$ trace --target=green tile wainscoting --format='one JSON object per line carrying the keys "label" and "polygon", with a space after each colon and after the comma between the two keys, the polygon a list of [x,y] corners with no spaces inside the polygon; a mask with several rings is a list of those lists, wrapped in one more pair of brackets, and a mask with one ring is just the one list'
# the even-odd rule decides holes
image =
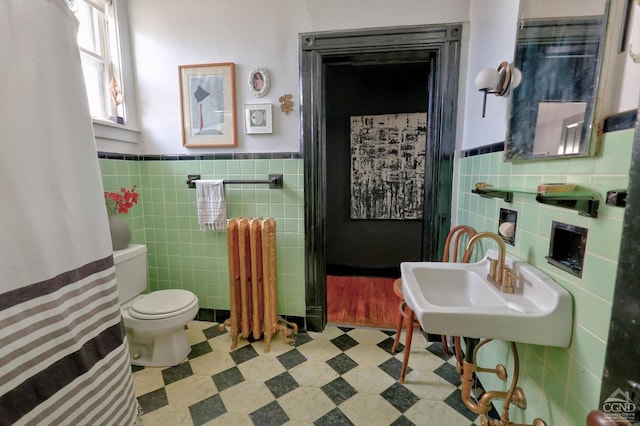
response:
{"label": "green tile wainscoting", "polygon": [[[523,162],[503,162],[503,151],[466,157],[459,160],[457,223],[470,225],[478,231],[497,232],[500,207],[518,211],[518,227],[514,246],[507,246],[507,250],[541,269],[571,293],[574,301],[574,319],[572,345],[567,349],[518,344],[520,367],[520,385],[526,393],[528,407],[524,411],[512,406],[511,422],[530,424],[536,416],[555,426],[584,424],[588,411],[598,408],[615,283],[624,209],[605,205],[606,193],[610,189],[627,188],[634,129],[605,133],[600,153],[597,157]],[[575,211],[539,204],[532,195],[514,193],[513,203],[507,203],[500,199],[481,197],[470,192],[476,182],[485,182],[500,187],[520,188],[535,191],[538,184],[545,182],[562,182],[573,183],[589,188],[601,195],[598,218],[594,219],[578,215]],[[582,279],[571,275],[547,263],[552,220],[588,228],[588,238]],[[510,347],[504,342],[494,341],[479,352],[480,366],[491,368],[502,362],[512,372]],[[479,377],[485,389],[506,390],[506,386],[493,375],[482,372]],[[499,402],[495,407],[501,411]]]}
{"label": "green tile wainscoting", "polygon": [[270,190],[267,185],[237,184],[226,186],[228,216],[254,216],[275,217],[277,224],[277,254],[278,312],[283,315],[305,317],[304,256],[303,163],[301,158],[201,159],[178,158],[160,159],[134,158],[116,155],[99,155],[104,188],[108,191],[136,185],[140,195],[139,203],[124,217],[132,229],[132,242],[148,245],[149,290],[180,288],[190,290],[198,296],[200,307],[205,309],[228,310],[230,306],[226,238],[225,232],[200,231],[196,212],[195,189],[189,189],[186,184],[187,174],[201,174],[203,179],[265,179],[269,173],[283,174],[284,188]]}
{"label": "green tile wainscoting", "polygon": [[[136,192],[141,193],[141,182],[139,166],[139,162],[134,160],[111,160],[99,159],[104,189],[106,192],[119,192],[121,188],[131,189],[135,184],[136,188]],[[142,204],[143,199],[139,198],[138,204],[131,208],[127,214],[119,214],[129,225],[132,235],[131,243],[137,243],[144,244],[146,240],[145,235],[144,210]]]}

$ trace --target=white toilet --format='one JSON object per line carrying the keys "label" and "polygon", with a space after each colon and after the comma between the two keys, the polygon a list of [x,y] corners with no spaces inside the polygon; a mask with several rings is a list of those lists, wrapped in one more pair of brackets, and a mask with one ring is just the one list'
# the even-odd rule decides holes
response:
{"label": "white toilet", "polygon": [[192,292],[180,289],[159,290],[148,294],[142,294],[147,288],[147,249],[145,245],[132,244],[126,249],[114,251],[114,259],[121,309],[131,355],[131,364],[142,366],[173,366],[179,364],[191,351],[184,326],[195,317],[199,308],[198,299]]}

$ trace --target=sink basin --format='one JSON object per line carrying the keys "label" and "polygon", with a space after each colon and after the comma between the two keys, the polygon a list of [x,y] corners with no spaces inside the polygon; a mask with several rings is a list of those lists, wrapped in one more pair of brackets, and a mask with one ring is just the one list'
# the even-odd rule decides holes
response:
{"label": "sink basin", "polygon": [[403,292],[406,303],[414,312],[423,329],[430,333],[479,338],[486,338],[549,346],[568,347],[571,339],[573,316],[571,296],[568,292],[540,270],[513,255],[506,253],[505,262],[521,279],[515,281],[513,294],[501,293],[487,278],[489,267],[488,257],[497,258],[497,250],[490,249],[482,260],[476,263],[406,262],[401,264]]}

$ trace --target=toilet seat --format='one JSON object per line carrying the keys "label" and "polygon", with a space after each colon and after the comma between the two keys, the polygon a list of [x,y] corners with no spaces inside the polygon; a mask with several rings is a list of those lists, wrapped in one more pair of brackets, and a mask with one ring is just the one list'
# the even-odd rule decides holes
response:
{"label": "toilet seat", "polygon": [[133,318],[150,320],[167,318],[179,315],[191,309],[193,305],[198,303],[197,297],[190,291],[178,289],[170,289],[166,290],[161,290],[150,293],[135,301],[129,308],[129,313]]}

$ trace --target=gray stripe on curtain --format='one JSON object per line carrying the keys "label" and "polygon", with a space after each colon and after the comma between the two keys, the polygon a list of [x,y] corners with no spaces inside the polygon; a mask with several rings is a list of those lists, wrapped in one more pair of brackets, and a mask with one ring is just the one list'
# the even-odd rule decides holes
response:
{"label": "gray stripe on curtain", "polygon": [[[78,342],[75,338],[70,338],[70,331],[75,332],[79,335],[89,334],[93,330],[103,324],[111,324],[115,322],[120,323],[120,317],[116,312],[109,313],[103,309],[114,306],[112,301],[104,304],[97,306],[99,312],[104,315],[99,316],[89,313],[84,318],[92,321],[84,327],[73,330],[62,325],[61,328],[52,333],[43,335],[41,339],[31,342],[24,350],[21,348],[12,352],[0,360],[0,362],[5,361],[5,367],[10,363],[15,365],[15,361],[18,356],[25,358],[19,362],[20,369],[13,368],[5,374],[0,376],[0,380],[5,381],[8,383],[18,377],[23,376],[29,373],[31,369],[36,369],[41,365],[54,358],[61,353],[67,352],[74,349]],[[47,350],[36,351],[43,343],[50,340],[64,338],[65,340]],[[27,349],[34,351],[37,355],[30,358],[26,358],[30,353]]]}
{"label": "gray stripe on curtain", "polygon": [[60,359],[43,370],[32,376],[0,397],[0,409],[3,413],[2,424],[12,424],[56,393],[62,390],[80,376],[86,373],[112,351],[121,345],[123,338],[122,325],[119,323],[106,329],[95,338],[83,345],[81,349]]}
{"label": "gray stripe on curtain", "polygon": [[[30,420],[34,423],[41,424],[49,417],[49,424],[104,424],[109,423],[116,424],[123,424],[122,419],[114,418],[114,413],[121,412],[121,418],[131,418],[131,412],[127,411],[127,401],[134,397],[133,388],[127,386],[126,376],[130,366],[126,359],[116,360],[117,364],[112,364],[112,357],[107,357],[108,362],[103,363],[89,375],[83,376],[73,390],[65,395],[65,404],[63,409],[57,404],[52,404]],[[94,391],[88,399],[85,393],[85,389],[91,389],[92,385],[98,381],[107,378],[109,382]],[[93,415],[85,416],[85,413],[92,413]],[[130,410],[135,410],[135,406],[131,406]],[[68,412],[74,413],[70,418]],[[120,398],[123,394],[127,398]]]}
{"label": "gray stripe on curtain", "polygon": [[104,258],[96,260],[81,267],[64,272],[52,278],[36,283],[18,288],[14,290],[2,294],[2,298],[0,298],[0,312],[11,307],[27,301],[33,298],[35,293],[40,296],[53,293],[59,290],[65,286],[81,280],[93,274],[97,271],[105,270],[109,267],[114,265],[113,256],[111,255]]}
{"label": "gray stripe on curtain", "polygon": [[[107,264],[99,262],[91,262],[93,275],[88,274],[89,269],[86,265],[78,269],[83,270],[83,274],[73,273],[61,274],[55,279],[57,291],[43,295],[35,291],[33,298],[4,311],[8,318],[1,324],[0,345],[0,365],[5,366],[0,374],[0,383],[7,385],[17,385],[16,378],[29,375],[48,363],[53,362],[58,358],[79,349],[83,342],[93,337],[99,332],[101,324],[110,325],[120,323],[120,315],[113,266],[101,271]],[[79,281],[61,284],[60,276],[68,280],[79,279]],[[40,286],[36,285],[31,288],[36,289]],[[110,275],[112,280],[106,280]]]}
{"label": "gray stripe on curtain", "polygon": [[[22,289],[7,293],[11,300],[21,302],[5,309],[2,313],[11,315],[0,324],[0,363],[3,367],[0,377],[0,425],[14,424],[37,407],[41,410],[28,424],[70,422],[70,415],[82,415],[78,420],[84,424],[88,417],[110,421],[113,416],[125,416],[136,407],[130,403],[133,390],[128,381],[129,375],[128,357],[116,357],[115,369],[112,354],[128,353],[119,309],[118,296],[115,285],[113,262],[95,261],[46,281],[28,286],[32,291],[32,300],[14,296]],[[102,381],[103,385],[96,390],[105,395],[93,401],[87,397],[87,386]],[[66,405],[76,397],[76,401],[71,405],[79,410],[71,412]],[[56,419],[47,419],[48,413],[56,414]],[[19,340],[28,338],[24,346]],[[42,288],[48,289],[41,292],[32,290]],[[62,405],[53,404],[57,398]],[[34,322],[34,317],[45,319]],[[94,336],[83,342],[83,337]],[[45,410],[41,403],[49,406]]]}
{"label": "gray stripe on curtain", "polygon": [[[60,295],[58,299],[54,301],[48,300],[44,303],[33,304],[33,306],[20,311],[0,321],[0,328],[17,327],[21,321],[23,321],[30,316],[53,309],[56,305],[65,304],[70,305],[66,310],[73,311],[73,308],[79,308],[87,304],[93,303],[103,297],[109,297],[112,299],[117,295],[112,287],[115,285],[115,273],[111,273],[104,277],[98,277],[90,282],[86,283],[83,288],[66,294]],[[30,324],[20,331],[32,331],[40,329],[44,325],[65,320],[67,319],[60,313],[56,313],[51,316],[36,322],[32,320]],[[4,339],[5,343],[12,343],[24,335],[14,332],[13,335],[9,335]],[[86,293],[91,291],[98,291],[97,295],[93,293],[87,295]],[[104,284],[110,284],[105,288]],[[2,358],[0,358],[0,364],[2,364]]]}

